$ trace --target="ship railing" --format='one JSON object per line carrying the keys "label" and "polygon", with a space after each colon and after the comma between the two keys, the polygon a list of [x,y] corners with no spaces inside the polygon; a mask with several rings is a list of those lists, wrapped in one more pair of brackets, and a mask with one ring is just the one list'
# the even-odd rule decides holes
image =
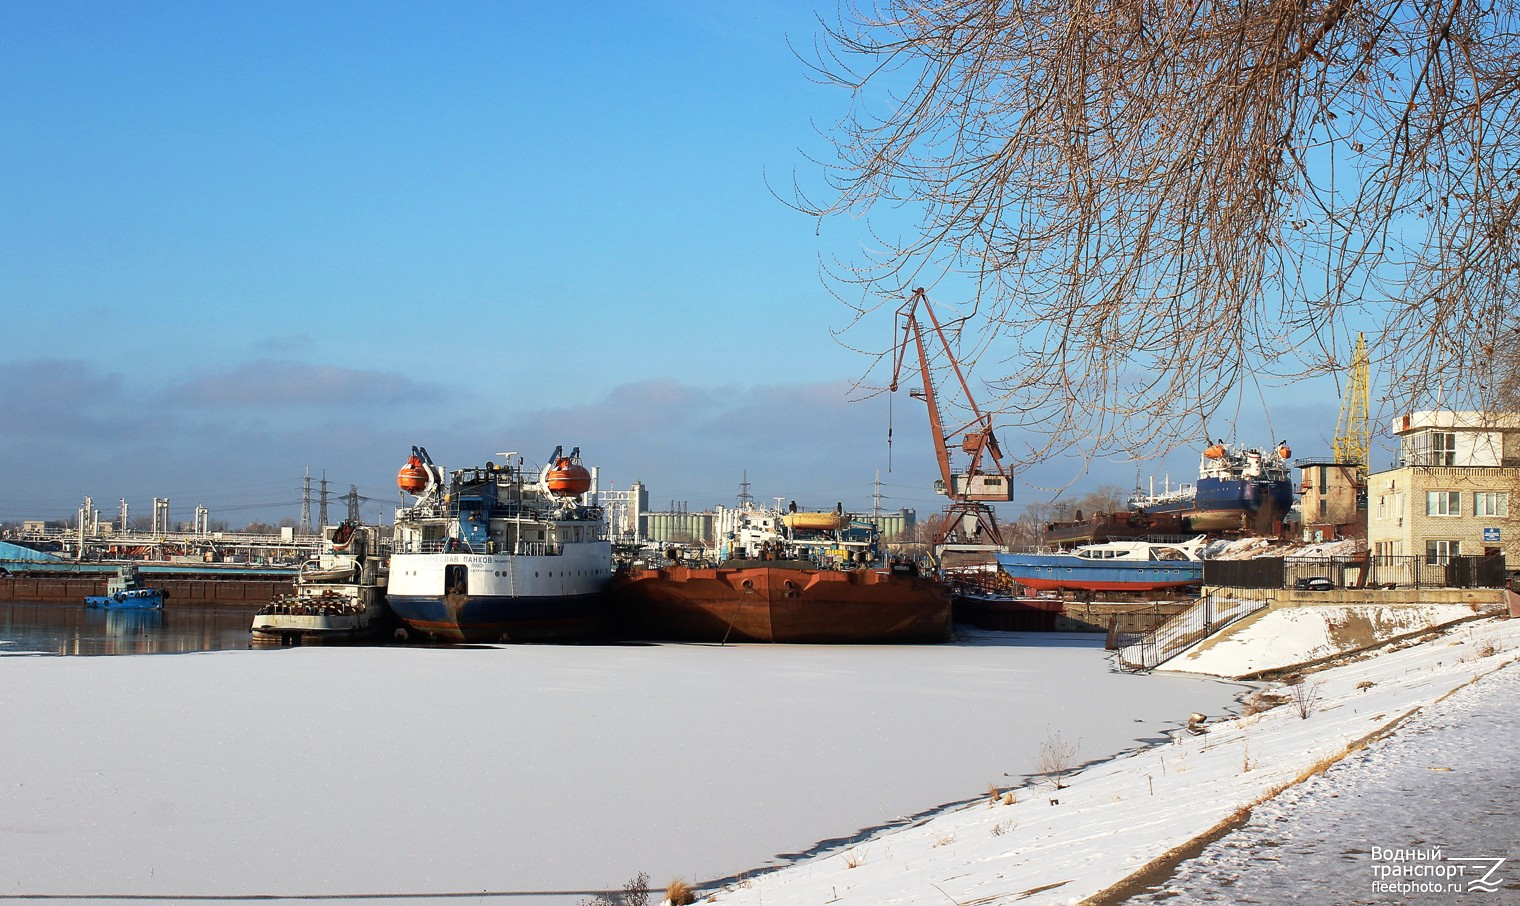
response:
{"label": "ship railing", "polygon": [[395,553],[422,553],[426,554],[447,553],[490,554],[504,553],[521,556],[558,556],[564,553],[563,545],[555,542],[539,541],[521,541],[509,546],[490,541],[471,545],[462,539],[433,539],[435,540],[417,541],[397,546]]}
{"label": "ship railing", "polygon": [[1118,658],[1120,669],[1135,671],[1153,669],[1228,626],[1269,606],[1270,602],[1267,598],[1240,597],[1235,595],[1210,593],[1153,629],[1119,647]]}

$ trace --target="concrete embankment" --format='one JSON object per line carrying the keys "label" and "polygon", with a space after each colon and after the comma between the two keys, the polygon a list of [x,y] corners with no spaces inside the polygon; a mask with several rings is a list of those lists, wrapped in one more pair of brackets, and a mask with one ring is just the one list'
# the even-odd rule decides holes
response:
{"label": "concrete embankment", "polygon": [[955,601],[955,622],[997,631],[1131,633],[1148,631],[1192,605],[1192,600],[1168,600],[1113,602],[1066,600],[1051,598],[1020,598],[986,599],[967,597]]}
{"label": "concrete embankment", "polygon": [[[243,577],[192,577],[171,575],[144,576],[144,584],[164,589],[167,594],[166,606],[231,605],[263,605],[276,595],[291,592],[293,583],[287,578]],[[82,604],[86,596],[105,594],[108,575],[42,576],[17,573],[0,578],[0,602],[71,603]]]}

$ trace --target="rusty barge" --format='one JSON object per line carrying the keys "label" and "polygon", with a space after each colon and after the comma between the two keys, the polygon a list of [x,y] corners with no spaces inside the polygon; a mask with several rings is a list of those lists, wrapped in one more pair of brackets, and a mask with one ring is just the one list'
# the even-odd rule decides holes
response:
{"label": "rusty barge", "polygon": [[729,513],[730,522],[723,534],[727,543],[716,566],[631,564],[619,571],[610,588],[615,612],[628,636],[653,640],[838,644],[943,643],[951,636],[951,597],[947,586],[906,564],[881,564],[874,530],[852,524],[842,513],[779,512],[747,507]]}

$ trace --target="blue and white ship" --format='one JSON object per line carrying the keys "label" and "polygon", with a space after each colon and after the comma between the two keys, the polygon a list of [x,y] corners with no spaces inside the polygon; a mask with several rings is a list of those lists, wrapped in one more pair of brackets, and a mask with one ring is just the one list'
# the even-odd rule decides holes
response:
{"label": "blue and white ship", "polygon": [[1274,533],[1293,506],[1294,489],[1288,460],[1292,453],[1284,441],[1273,450],[1239,449],[1217,440],[1201,453],[1198,483],[1159,495],[1137,496],[1131,500],[1131,509],[1141,514],[1151,515],[1176,513],[1181,517],[1183,530],[1190,532],[1230,532],[1253,531],[1265,534]]}
{"label": "blue and white ship", "polygon": [[85,597],[85,606],[93,608],[120,609],[162,609],[167,594],[163,589],[142,586],[139,581],[137,567],[133,564],[125,564],[118,567],[117,574],[107,581],[106,594],[94,595]]}
{"label": "blue and white ship", "polygon": [[1139,541],[1118,541],[1083,546],[1071,551],[1052,553],[999,553],[995,555],[1000,567],[1014,580],[1027,588],[1042,591],[1095,591],[1146,592],[1201,584],[1203,577],[1202,551],[1207,539],[1201,535],[1183,544],[1157,544]]}
{"label": "blue and white ship", "polygon": [[398,474],[398,486],[417,501],[398,509],[387,591],[388,605],[414,634],[443,641],[486,643],[591,638],[608,630],[606,591],[613,575],[611,544],[602,510],[595,503],[594,475],[580,463],[578,447],[567,456],[558,447],[541,470],[529,472],[516,454],[502,454],[506,461],[446,473],[420,448],[416,448]]}

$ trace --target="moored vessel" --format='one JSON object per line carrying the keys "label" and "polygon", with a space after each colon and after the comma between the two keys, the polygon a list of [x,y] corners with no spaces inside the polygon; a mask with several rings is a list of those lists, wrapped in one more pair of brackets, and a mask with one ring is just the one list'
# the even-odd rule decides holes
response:
{"label": "moored vessel", "polygon": [[139,579],[137,567],[131,563],[118,566],[115,576],[108,580],[105,594],[86,596],[84,606],[94,608],[121,609],[162,609],[167,593],[160,588],[143,586]]}
{"label": "moored vessel", "polygon": [[997,553],[996,558],[1000,567],[1016,582],[1028,589],[1043,591],[1093,591],[1142,592],[1181,588],[1202,583],[1203,574],[1202,550],[1207,539],[1201,535],[1183,544],[1158,544],[1140,541],[1116,541],[1079,547],[1074,550],[1054,553]]}
{"label": "moored vessel", "polygon": [[606,590],[611,576],[611,547],[602,511],[595,503],[595,475],[580,462],[578,447],[566,456],[558,447],[541,470],[532,473],[515,453],[503,454],[505,462],[447,472],[434,464],[424,448],[416,447],[398,474],[398,486],[416,502],[398,509],[387,596],[390,607],[413,634],[450,642],[500,642],[590,638],[608,630]]}
{"label": "moored vessel", "polygon": [[630,564],[613,581],[613,595],[626,635],[643,639],[719,642],[836,643],[933,643],[947,640],[951,631],[950,589],[907,563],[882,564],[874,525],[849,521],[842,513],[784,513],[748,507],[725,512],[720,534],[724,543],[716,566]]}
{"label": "moored vessel", "polygon": [[254,641],[285,644],[378,641],[390,637],[399,625],[385,602],[386,579],[385,552],[373,527],[346,521],[324,530],[324,541],[318,557],[303,564],[297,574],[292,593],[275,597],[255,614],[250,630]]}

